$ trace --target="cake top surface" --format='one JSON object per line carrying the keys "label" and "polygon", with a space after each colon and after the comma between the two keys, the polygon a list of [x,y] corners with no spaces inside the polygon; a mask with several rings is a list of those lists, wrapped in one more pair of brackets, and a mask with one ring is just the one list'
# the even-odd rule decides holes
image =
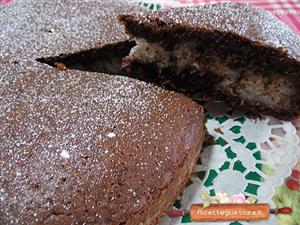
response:
{"label": "cake top surface", "polygon": [[71,0],[73,1],[61,0],[52,1],[44,0],[16,0],[7,6],[0,8],[0,22],[1,26],[0,39],[0,62],[4,60],[9,61],[29,59],[34,59],[44,57],[58,56],[60,54],[66,54],[99,47],[128,39],[121,24],[116,19],[118,14],[126,12],[131,12],[138,9],[131,4],[121,1],[114,0],[110,1],[93,1]]}
{"label": "cake top surface", "polygon": [[219,3],[217,4],[211,4],[194,7],[175,8],[153,12],[142,12],[134,13],[134,19],[140,23],[147,23],[155,21],[159,21],[172,27],[178,26],[182,26],[194,29],[203,29],[215,30],[233,33],[248,39],[261,45],[266,45],[275,48],[283,49],[292,59],[300,60],[300,39],[287,25],[282,22],[271,13],[263,10],[251,4],[235,3]]}
{"label": "cake top surface", "polygon": [[197,104],[179,94],[165,91],[158,87],[125,77],[78,71],[61,71],[36,62],[21,62],[9,66],[10,70],[1,71],[2,78],[0,92],[0,168],[1,204],[6,206],[0,208],[0,222],[6,224],[34,224],[40,222],[53,224],[64,221],[68,224],[95,221],[101,224],[120,224],[144,207],[151,198],[156,198],[159,193],[172,179],[175,171],[181,164],[195,140],[199,138],[199,128],[203,112]]}

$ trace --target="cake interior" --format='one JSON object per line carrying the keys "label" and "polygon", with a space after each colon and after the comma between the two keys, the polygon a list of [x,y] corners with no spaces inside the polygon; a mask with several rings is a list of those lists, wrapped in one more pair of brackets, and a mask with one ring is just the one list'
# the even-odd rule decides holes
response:
{"label": "cake interior", "polygon": [[127,41],[97,49],[90,50],[69,55],[61,55],[57,57],[37,59],[39,61],[57,67],[62,63],[66,68],[128,76],[144,81],[154,83],[166,89],[181,92],[197,101],[202,102],[207,100],[226,101],[230,106],[248,109],[250,114],[271,114],[283,119],[289,118],[300,112],[300,81],[298,77],[300,69],[300,64],[287,58],[285,54],[274,49],[256,45],[247,40],[237,37],[232,34],[223,34],[218,32],[190,31],[174,30],[163,33],[154,33],[145,37],[146,32],[137,28],[133,29],[128,23],[126,27],[131,35],[135,37],[134,41]]}
{"label": "cake interior", "polygon": [[124,61],[128,74],[137,71],[142,75],[142,79],[150,82],[154,80],[155,82],[168,89],[180,91],[196,100],[203,100],[210,99],[215,100],[230,101],[237,105],[257,106],[267,111],[285,111],[287,112],[295,110],[295,105],[300,103],[299,82],[297,78],[299,65],[294,65],[282,58],[276,58],[269,48],[263,53],[257,46],[252,46],[246,41],[239,41],[232,39],[230,43],[219,38],[218,42],[212,36],[209,38],[194,35],[194,38],[179,38],[173,41],[147,40],[141,37],[136,39],[136,45],[130,52],[129,56]]}

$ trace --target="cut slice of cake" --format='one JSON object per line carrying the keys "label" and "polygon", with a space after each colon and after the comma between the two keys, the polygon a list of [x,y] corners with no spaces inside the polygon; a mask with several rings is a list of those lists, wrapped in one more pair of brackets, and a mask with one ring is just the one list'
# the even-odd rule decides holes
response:
{"label": "cut slice of cake", "polygon": [[234,3],[222,3],[189,8],[177,8],[159,11],[152,13],[141,13],[121,15],[120,20],[126,25],[126,30],[135,40],[137,45],[132,49],[129,56],[125,58],[124,65],[131,74],[138,74],[137,78],[150,82],[156,83],[166,88],[182,92],[196,100],[218,100],[225,101],[233,107],[242,106],[253,115],[271,114],[283,119],[290,119],[300,113],[300,62],[300,40],[289,28],[270,13],[248,4]]}

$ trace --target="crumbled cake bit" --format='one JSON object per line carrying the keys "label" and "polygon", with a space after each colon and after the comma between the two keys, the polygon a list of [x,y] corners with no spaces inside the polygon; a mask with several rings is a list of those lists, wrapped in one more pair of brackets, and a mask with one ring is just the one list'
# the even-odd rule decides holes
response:
{"label": "crumbled cake bit", "polygon": [[270,114],[281,119],[289,120],[300,115],[300,82],[298,78],[300,69],[300,38],[295,34],[282,22],[270,13],[249,4],[233,3],[221,3],[196,7],[176,8],[154,12],[126,14],[119,17],[126,27],[127,32],[136,40],[136,45],[122,63],[128,73],[139,79],[157,84],[167,89],[181,92],[197,101],[203,102],[208,100],[219,101],[226,101],[230,108],[239,107],[252,116],[266,115]]}
{"label": "crumbled cake bit", "polygon": [[221,134],[224,134],[222,130],[220,129],[222,128],[215,128],[214,131]]}
{"label": "crumbled cake bit", "polygon": [[57,62],[55,62],[54,65],[56,67],[59,69],[64,70],[68,69],[67,68],[65,64]]}

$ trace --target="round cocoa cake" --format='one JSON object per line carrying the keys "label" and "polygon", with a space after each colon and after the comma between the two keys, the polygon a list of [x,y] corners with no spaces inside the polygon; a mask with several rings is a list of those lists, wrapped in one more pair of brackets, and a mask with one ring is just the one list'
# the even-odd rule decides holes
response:
{"label": "round cocoa cake", "polygon": [[204,136],[204,116],[202,107],[180,94],[164,90],[156,86],[126,77],[58,68],[54,68],[36,61],[37,58],[55,56],[113,44],[128,40],[127,36],[116,20],[117,14],[137,10],[129,5],[115,1],[74,1],[19,0],[1,9],[0,16],[0,69],[0,224],[49,224],[53,225],[74,224],[107,224],[114,225],[157,224],[163,214],[172,204],[185,185],[199,155]]}

